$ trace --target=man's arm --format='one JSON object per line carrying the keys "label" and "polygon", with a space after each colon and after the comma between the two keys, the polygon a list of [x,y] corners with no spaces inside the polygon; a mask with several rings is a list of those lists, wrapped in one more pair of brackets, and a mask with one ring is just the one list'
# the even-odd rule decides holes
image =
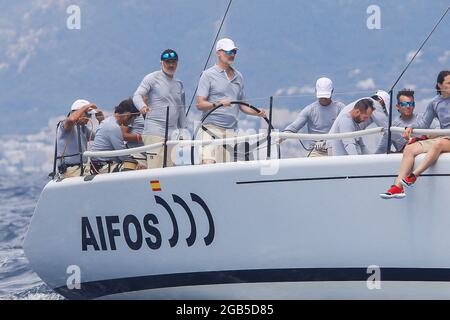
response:
{"label": "man's arm", "polygon": [[121,126],[123,140],[129,142],[141,142],[142,140],[142,138],[140,134],[136,133],[131,133],[129,132],[130,128],[127,126]]}
{"label": "man's arm", "polygon": [[435,117],[437,116],[434,109],[434,103],[432,102],[430,102],[427,107],[425,112],[417,121],[417,128],[426,129],[430,128],[431,125]]}
{"label": "man's arm", "polygon": [[307,123],[310,111],[311,110],[307,107],[300,112],[295,121],[286,127],[283,131],[287,131],[295,133],[299,132],[306,124]]}
{"label": "man's arm", "polygon": [[389,116],[385,113],[383,112],[382,107],[381,105],[377,105],[375,110],[373,112],[371,117],[371,121],[372,119],[378,127],[382,127],[387,129],[388,125]]}
{"label": "man's arm", "polygon": [[[348,155],[358,155],[358,151],[356,146],[357,142],[356,138],[346,138],[341,140],[345,149]],[[355,132],[355,126],[351,118],[343,118],[341,121],[339,133],[354,132]]]}
{"label": "man's arm", "polygon": [[149,108],[149,106],[145,103],[144,98],[146,95],[147,97],[150,92],[152,87],[151,86],[151,79],[149,75],[144,78],[139,86],[135,92],[133,98],[133,102],[137,109],[141,111],[145,108]]}
{"label": "man's arm", "polygon": [[64,128],[68,131],[72,130],[73,127],[79,119],[85,115],[85,113],[93,109],[97,109],[97,106],[94,104],[89,104],[85,106],[84,106],[78,110],[75,111],[70,114],[64,122]]}
{"label": "man's arm", "polygon": [[248,115],[263,117],[267,117],[266,112],[264,109],[261,109],[260,112],[258,112],[249,107],[245,105],[240,105],[240,110],[244,113]]}

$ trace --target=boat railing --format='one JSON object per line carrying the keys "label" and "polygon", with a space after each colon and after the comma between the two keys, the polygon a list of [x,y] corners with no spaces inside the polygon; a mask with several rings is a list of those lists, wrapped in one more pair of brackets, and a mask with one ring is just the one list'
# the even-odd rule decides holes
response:
{"label": "boat railing", "polygon": [[[450,129],[413,129],[413,134],[416,135],[424,135],[443,136],[450,136]],[[406,130],[405,129],[404,127],[392,127],[390,128],[392,133],[402,133]]]}
{"label": "boat railing", "polygon": [[[84,152],[84,156],[88,158],[103,157],[113,157],[130,156],[134,154],[143,153],[159,149],[165,145],[170,146],[198,146],[215,145],[236,144],[253,140],[258,140],[267,136],[264,132],[259,134],[244,135],[229,138],[209,140],[168,140],[166,143],[162,142],[135,148],[112,151],[88,151]],[[329,134],[319,134],[297,133],[272,131],[270,134],[271,138],[278,143],[285,139],[306,140],[316,140],[320,141],[331,140],[335,140],[360,137],[383,133],[385,129],[381,127],[367,129],[353,132]],[[414,129],[413,133],[417,135],[425,135],[450,136],[450,129]],[[406,129],[402,127],[390,127],[392,133],[403,133]]]}
{"label": "boat railing", "polygon": [[[217,145],[221,145],[233,143],[235,144],[265,137],[265,133],[259,133],[261,134],[246,135],[228,138],[211,140],[168,140],[166,143],[167,146],[196,146]],[[147,152],[159,149],[165,145],[164,141],[159,143],[157,143],[135,148],[111,151],[87,151],[82,154],[88,158],[93,158],[130,156],[134,154],[142,153]]]}
{"label": "boat railing", "polygon": [[[377,127],[353,132],[333,134],[314,134],[292,133],[272,131],[270,135],[278,144],[280,139],[321,140],[332,140],[359,137],[382,133],[385,129],[381,127]],[[266,135],[264,132],[259,134],[245,135],[229,138],[209,140],[170,140],[165,143],[169,146],[197,146],[233,144],[264,138]],[[99,157],[112,157],[129,156],[158,149],[164,146],[164,142],[161,142],[141,147],[112,151],[88,151],[84,152],[84,156],[88,158]]]}
{"label": "boat railing", "polygon": [[[386,128],[378,127],[352,132],[332,134],[314,134],[302,133],[280,132],[273,127],[273,99],[271,96],[270,103],[269,117],[263,117],[268,127],[261,133],[221,138],[212,135],[212,139],[203,140],[197,136],[200,129],[204,129],[203,124],[207,117],[223,106],[219,105],[210,111],[201,119],[200,123],[195,129],[191,140],[169,140],[168,136],[169,130],[168,126],[166,125],[164,140],[161,142],[134,148],[110,151],[87,151],[83,152],[83,156],[90,162],[92,158],[106,158],[125,157],[134,155],[147,153],[153,150],[164,148],[164,163],[163,167],[167,167],[168,151],[168,147],[190,147],[191,151],[191,165],[197,164],[194,158],[195,151],[195,147],[201,147],[209,145],[221,145],[225,148],[233,144],[234,149],[234,161],[244,161],[253,160],[254,152],[263,148],[267,148],[267,154],[262,156],[266,159],[273,159],[271,145],[277,145],[277,157],[281,159],[281,142],[285,140],[299,140],[300,142],[305,140],[320,141],[360,137],[379,134],[385,132]],[[412,134],[419,135],[450,136],[450,129],[414,129]],[[389,135],[393,133],[403,133],[406,128],[398,127],[391,127],[389,131]],[[257,112],[261,110],[243,101],[233,101],[232,104],[238,104],[245,105]],[[52,176],[56,177],[56,166],[57,160],[55,147],[54,170]],[[169,107],[167,107],[166,116],[166,124],[169,123]],[[242,148],[245,156],[238,159],[238,153],[242,152]]]}
{"label": "boat railing", "polygon": [[377,128],[373,128],[352,132],[343,133],[327,134],[310,134],[302,133],[280,132],[272,132],[271,134],[272,138],[277,139],[277,138],[282,139],[310,140],[317,140],[321,141],[330,140],[337,140],[342,139],[359,137],[377,134],[383,132],[385,128],[379,127],[375,127]]}

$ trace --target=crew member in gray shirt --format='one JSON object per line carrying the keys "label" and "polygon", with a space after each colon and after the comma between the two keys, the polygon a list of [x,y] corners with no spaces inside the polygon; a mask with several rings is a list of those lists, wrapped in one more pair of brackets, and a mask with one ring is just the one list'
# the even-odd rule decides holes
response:
{"label": "crew member in gray shirt", "polygon": [[[94,133],[87,128],[86,124],[90,121],[91,111],[98,110],[98,115],[103,114],[97,108],[97,106],[86,100],[81,99],[76,101],[71,105],[71,110],[66,119],[58,124],[56,140],[57,154],[58,159],[57,164],[59,173],[65,177],[73,177],[81,175],[81,165],[80,145],[81,147],[81,152],[87,151],[87,143],[95,137]],[[82,159],[84,172],[88,171],[87,165],[86,163],[87,159],[83,157]]]}
{"label": "crew member in gray shirt", "polygon": [[[392,127],[402,127],[404,128],[409,127],[414,128],[418,128],[418,122],[420,118],[418,114],[414,113],[415,106],[414,95],[414,91],[406,89],[403,89],[398,92],[397,97],[397,109],[400,114],[397,118],[392,121]],[[402,134],[393,132],[391,135],[391,141],[397,152],[402,152],[404,148],[408,141],[404,138]]]}
{"label": "crew member in gray shirt", "polygon": [[[126,147],[130,149],[144,146],[142,137],[145,125],[145,121],[142,115],[139,111],[134,105],[133,99],[129,98],[121,103],[129,104],[131,109],[133,110],[130,122],[127,126],[121,126],[124,142],[125,140]],[[139,167],[138,169],[147,169],[147,156],[145,152],[142,153],[136,153],[132,154],[132,158],[138,162]],[[144,97],[144,101],[147,102],[147,97]]]}
{"label": "crew member in gray shirt", "polygon": [[[288,126],[283,130],[286,131],[296,133],[300,131],[307,123],[308,126],[308,133],[313,134],[327,134],[331,128],[338,115],[345,106],[343,103],[332,100],[332,94],[334,90],[332,81],[327,78],[319,78],[316,83],[316,95],[318,100],[304,108],[299,114],[295,121]],[[325,141],[317,141],[315,142],[311,142],[310,147],[311,150],[307,157],[315,157],[328,156]]]}
{"label": "crew member in gray shirt", "polygon": [[[337,121],[336,119],[335,133],[342,133],[355,132],[361,130],[359,124],[366,122],[369,120],[373,112],[373,101],[369,99],[363,99],[358,101],[350,112],[344,113]],[[357,137],[353,138],[346,138],[339,140],[331,140],[331,145],[333,152],[333,156],[352,155],[359,155],[367,153],[367,149],[361,137]]]}
{"label": "crew member in gray shirt", "polygon": [[[170,139],[175,129],[185,129],[185,93],[183,83],[175,77],[176,70],[178,65],[178,55],[174,50],[168,49],[161,54],[161,70],[153,72],[145,77],[135,92],[133,99],[135,106],[145,115],[145,122],[143,134],[143,141],[146,146],[164,141],[166,122],[166,111],[168,106],[169,114],[168,133]],[[163,147],[147,152],[147,162],[148,168],[159,168],[163,167]],[[168,147],[168,166],[173,166],[173,161],[171,155],[172,147]],[[144,100],[147,95],[148,103]]]}
{"label": "crew member in gray shirt", "polygon": [[[124,141],[121,126],[129,124],[132,118],[133,108],[124,101],[116,107],[114,115],[107,118],[101,123],[96,132],[96,135],[91,150],[94,151],[108,151],[121,150],[125,149]],[[120,170],[123,161],[132,159],[130,156],[119,156],[117,157],[93,157],[91,163],[91,173],[96,174],[100,173],[115,172]]]}
{"label": "crew member in gray shirt", "polygon": [[[438,137],[431,137],[411,138],[414,129],[409,127],[404,131],[404,137],[410,141],[405,147],[403,153],[402,161],[400,165],[399,173],[394,184],[385,193],[379,194],[383,199],[404,198],[405,194],[403,187],[407,187],[412,186],[420,175],[437,161],[441,154],[450,152],[450,139],[448,136]],[[418,121],[418,128],[429,128],[436,117],[439,120],[441,129],[450,129],[450,70],[443,70],[438,75],[436,83],[437,96],[429,103],[424,114]],[[426,153],[425,159],[418,164],[415,161],[416,156],[423,153]]]}
{"label": "crew member in gray shirt", "polygon": [[[356,103],[363,99],[367,99],[372,101],[374,110],[370,118],[366,121],[359,124],[360,129],[358,130],[363,130],[373,123],[374,123],[379,127],[385,128],[381,139],[373,153],[377,154],[380,153],[385,153],[387,149],[388,132],[387,131],[389,115],[386,107],[390,104],[390,95],[386,92],[382,90],[378,90],[373,96],[359,99],[347,105],[341,112],[338,116],[335,122],[331,128],[329,132],[331,134],[336,133],[336,125],[340,119],[343,115],[349,113],[354,107]],[[333,155],[333,151],[329,148],[329,153]],[[327,146],[330,148],[330,143],[331,142],[327,142]]]}
{"label": "crew member in gray shirt", "polygon": [[[216,52],[217,60],[216,65],[208,69],[203,72],[199,81],[197,93],[197,108],[202,111],[204,116],[218,105],[224,106],[218,109],[205,119],[203,124],[202,133],[202,140],[207,140],[227,138],[235,136],[238,123],[239,112],[241,111],[247,114],[262,117],[266,117],[265,111],[257,112],[247,106],[240,104],[231,104],[232,101],[245,101],[244,82],[242,74],[232,66],[236,56],[238,48],[231,39],[224,38],[218,41],[216,45]],[[226,162],[229,158],[228,152],[221,146],[205,145],[202,149],[202,164],[208,164],[222,162]]]}
{"label": "crew member in gray shirt", "polygon": [[[128,148],[135,148],[145,146],[142,140],[142,136],[144,132],[145,123],[145,119],[134,104],[133,99],[130,98],[122,102],[123,103],[130,104],[130,108],[133,110],[132,115],[130,122],[127,126],[122,126],[123,135],[125,143]],[[144,102],[148,102],[147,96],[144,97]]]}

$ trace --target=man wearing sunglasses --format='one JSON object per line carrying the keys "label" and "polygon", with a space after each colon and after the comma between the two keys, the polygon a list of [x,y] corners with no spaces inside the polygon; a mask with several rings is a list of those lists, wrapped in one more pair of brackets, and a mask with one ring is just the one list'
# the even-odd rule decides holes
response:
{"label": "man wearing sunglasses", "polygon": [[[202,140],[207,140],[227,138],[236,136],[236,130],[238,126],[238,122],[239,112],[241,111],[247,114],[262,117],[266,117],[265,111],[257,112],[247,106],[238,104],[231,104],[232,101],[244,101],[245,97],[244,90],[244,83],[242,74],[232,66],[238,51],[237,47],[231,39],[224,38],[218,41],[216,45],[216,52],[217,60],[216,65],[204,71],[199,81],[197,96],[197,108],[203,112],[203,116],[220,104],[224,107],[218,109],[204,120],[202,130]],[[202,164],[208,164],[228,161],[229,155],[223,146],[217,146],[207,145],[202,148]]]}
{"label": "man wearing sunglasses", "polygon": [[[169,121],[168,125],[170,138],[176,129],[185,129],[185,93],[183,83],[175,77],[179,59],[178,55],[173,49],[167,49],[161,53],[161,70],[156,71],[147,75],[140,84],[135,93],[133,99],[135,105],[145,117],[144,130],[142,136],[142,140],[145,145],[149,145],[164,142],[166,122],[166,114],[167,106],[169,109]],[[159,168],[163,167],[163,155],[164,147],[147,152],[147,162],[148,168]],[[172,147],[168,147],[168,166],[173,166],[173,160],[171,156],[172,151]],[[148,96],[148,103],[144,102]]]}
{"label": "man wearing sunglasses", "polygon": [[[392,126],[397,127],[405,127],[418,128],[418,115],[414,112],[415,106],[414,95],[414,91],[407,89],[403,89],[398,92],[397,97],[397,109],[400,114],[397,118],[392,121]],[[401,152],[407,143],[408,142],[401,133],[392,133],[392,143],[395,147],[396,151]]]}

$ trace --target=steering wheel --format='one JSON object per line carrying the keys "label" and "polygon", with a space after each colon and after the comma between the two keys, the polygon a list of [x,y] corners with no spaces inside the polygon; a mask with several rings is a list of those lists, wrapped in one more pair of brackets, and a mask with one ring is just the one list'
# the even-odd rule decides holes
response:
{"label": "steering wheel", "polygon": [[[200,123],[194,131],[193,135],[192,140],[196,139],[198,132],[203,125],[204,121],[213,113],[220,108],[224,107],[223,104],[219,104],[204,115],[201,120]],[[263,143],[267,141],[267,135],[265,137],[246,147],[245,156],[246,157]],[[261,110],[253,106],[248,103],[240,101],[231,101],[231,104],[237,104],[244,105],[250,108],[259,113]],[[191,163],[193,166],[195,162],[194,159],[194,151],[195,149],[193,145],[191,148]],[[270,123],[269,119],[266,117],[263,118],[273,131],[274,129]],[[278,159],[282,158],[281,157],[281,151],[279,143],[277,146],[278,150]]]}

